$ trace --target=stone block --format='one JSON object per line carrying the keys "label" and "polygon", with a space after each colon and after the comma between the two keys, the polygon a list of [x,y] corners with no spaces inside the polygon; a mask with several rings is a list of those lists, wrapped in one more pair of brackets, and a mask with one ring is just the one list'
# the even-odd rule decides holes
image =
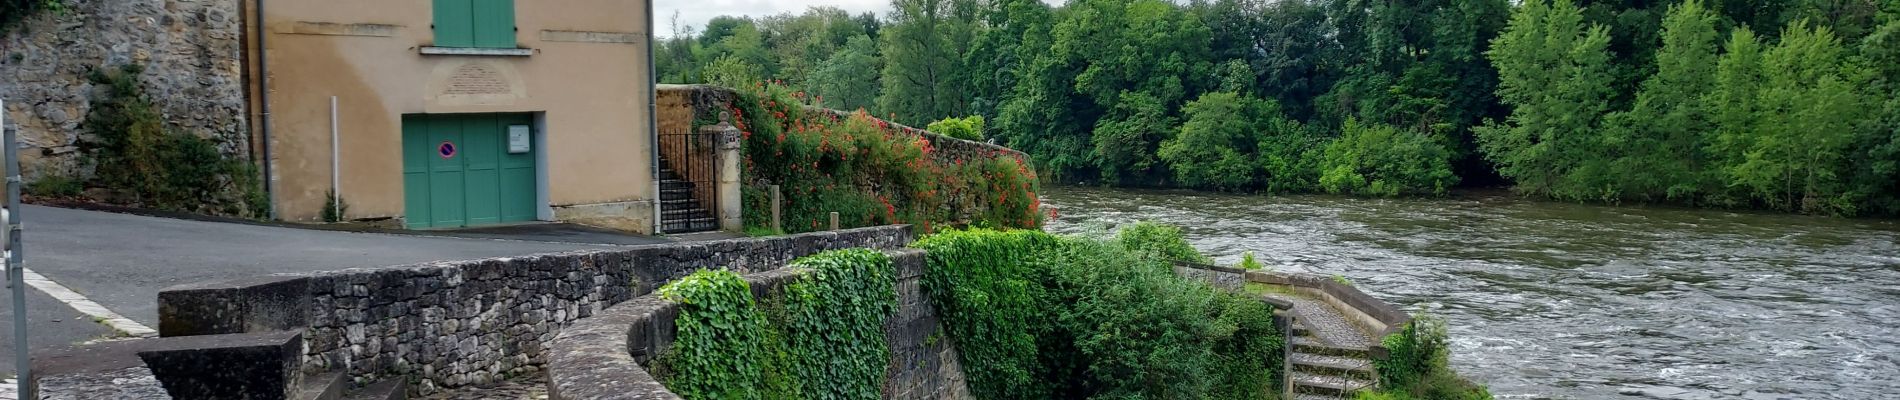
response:
{"label": "stone block", "polygon": [[182,336],[297,329],[307,325],[310,299],[308,277],[264,276],[207,283],[174,286],[161,291],[158,297],[159,331],[161,336]]}

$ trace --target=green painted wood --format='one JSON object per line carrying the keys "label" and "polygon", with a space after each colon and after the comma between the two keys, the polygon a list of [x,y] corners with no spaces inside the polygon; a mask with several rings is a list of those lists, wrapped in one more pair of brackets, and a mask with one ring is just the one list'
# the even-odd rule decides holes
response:
{"label": "green painted wood", "polygon": [[[507,127],[511,125],[530,125],[533,117],[523,114],[453,114],[449,115],[410,115],[403,118],[403,154],[406,222],[410,228],[449,228],[537,220],[536,164],[534,153],[507,154]],[[452,155],[444,156],[442,150],[445,143],[455,148]]]}
{"label": "green painted wood", "polygon": [[540,143],[531,143],[529,152],[521,154],[507,154],[507,127],[511,125],[532,126],[532,116],[525,114],[505,114],[497,116],[501,132],[500,184],[501,188],[501,220],[505,222],[528,221],[538,220],[538,197],[535,149],[539,149]]}
{"label": "green painted wood", "polygon": [[473,0],[433,0],[433,20],[435,39],[433,45],[439,47],[476,47],[476,29]]}
{"label": "green painted wood", "polygon": [[[431,218],[428,222],[429,227],[455,227],[466,226],[468,221],[465,195],[467,187],[464,159],[459,148],[464,142],[464,126],[468,119],[461,116],[432,116],[428,128],[428,142],[432,151],[429,161],[430,200]],[[444,157],[441,151],[444,144],[458,147],[453,154]]]}
{"label": "green painted wood", "polygon": [[433,147],[428,142],[428,121],[425,117],[417,115],[403,115],[402,120],[402,148],[404,187],[405,218],[407,226],[411,228],[427,228],[432,218],[430,206],[430,191],[428,161]]}
{"label": "green painted wood", "polygon": [[472,22],[474,27],[473,42],[473,47],[490,48],[517,48],[515,24],[515,5],[513,0],[472,0]]}

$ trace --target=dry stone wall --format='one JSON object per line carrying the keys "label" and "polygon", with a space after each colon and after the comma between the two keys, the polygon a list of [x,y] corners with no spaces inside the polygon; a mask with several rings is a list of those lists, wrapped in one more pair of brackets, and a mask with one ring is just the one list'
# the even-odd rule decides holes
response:
{"label": "dry stone wall", "polygon": [[140,81],[171,128],[216,139],[226,155],[247,157],[246,99],[242,73],[243,17],[238,0],[64,0],[68,8],[62,13],[47,13],[34,17],[0,37],[0,98],[5,100],[6,123],[19,127],[21,165],[29,180],[48,174],[88,174],[76,169],[89,99],[100,92],[88,78],[92,71],[133,63],[145,66]]}
{"label": "dry stone wall", "polygon": [[359,384],[398,377],[411,381],[411,392],[428,394],[440,389],[492,383],[511,377],[541,372],[549,359],[546,344],[571,322],[592,316],[608,307],[648,293],[663,284],[703,268],[728,268],[745,274],[774,270],[795,258],[829,249],[852,248],[893,249],[905,247],[914,239],[909,226],[886,226],[783,236],[633,247],[622,250],[578,252],[340,271],[175,287],[160,293],[160,332],[170,336],[302,329],[305,347],[302,365],[305,371],[347,371]]}

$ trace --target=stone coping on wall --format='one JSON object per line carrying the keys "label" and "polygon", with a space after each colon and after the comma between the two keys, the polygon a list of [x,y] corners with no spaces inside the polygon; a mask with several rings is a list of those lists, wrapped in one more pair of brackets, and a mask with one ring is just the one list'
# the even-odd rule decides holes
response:
{"label": "stone coping on wall", "polygon": [[1329,277],[1310,274],[1252,271],[1228,267],[1177,262],[1176,269],[1186,276],[1212,280],[1219,287],[1219,282],[1241,279],[1250,282],[1293,287],[1299,291],[1319,298],[1371,330],[1376,340],[1399,331],[1412,321],[1413,317],[1394,306],[1367,294],[1355,287],[1337,282]]}
{"label": "stone coping on wall", "polygon": [[704,268],[725,268],[749,274],[776,270],[795,258],[827,250],[848,248],[901,249],[916,238],[907,224],[768,237],[636,246],[610,250],[597,250],[257,277],[175,286],[159,293],[160,332],[167,337],[287,330],[303,333],[302,369],[307,372],[342,371],[359,385],[395,378],[406,379],[412,393],[428,394],[439,389],[497,382],[511,376],[541,372],[548,362],[547,346],[567,325],[648,293],[666,283]]}
{"label": "stone coping on wall", "polygon": [[[649,294],[600,311],[595,316],[576,321],[549,343],[548,384],[550,398],[556,400],[675,400],[680,399],[646,370],[646,364],[670,347],[677,332],[674,322],[679,315],[680,304],[655,294]],[[905,285],[914,285],[925,269],[924,251],[915,249],[887,250],[898,278],[900,307],[886,324],[885,331],[893,352],[884,383],[884,397],[908,399],[963,399],[969,397],[954,350],[939,352],[929,347],[949,347],[948,343],[924,344],[910,342],[948,342],[923,339],[937,330],[935,316],[928,301],[906,301],[922,299],[921,292],[906,294]],[[811,271],[789,268],[744,275],[755,299],[778,295],[782,286]],[[944,363],[916,363],[920,360],[934,357],[948,358]]]}

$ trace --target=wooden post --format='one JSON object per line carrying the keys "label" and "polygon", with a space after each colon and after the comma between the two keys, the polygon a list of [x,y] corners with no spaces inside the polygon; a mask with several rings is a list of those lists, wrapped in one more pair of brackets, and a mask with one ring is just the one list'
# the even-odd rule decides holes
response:
{"label": "wooden post", "polygon": [[829,214],[830,230],[840,230],[839,216],[839,212],[830,212]]}
{"label": "wooden post", "polygon": [[775,233],[780,233],[784,232],[782,225],[782,213],[781,209],[782,205],[781,188],[779,185],[770,185],[771,213],[771,227]]}

